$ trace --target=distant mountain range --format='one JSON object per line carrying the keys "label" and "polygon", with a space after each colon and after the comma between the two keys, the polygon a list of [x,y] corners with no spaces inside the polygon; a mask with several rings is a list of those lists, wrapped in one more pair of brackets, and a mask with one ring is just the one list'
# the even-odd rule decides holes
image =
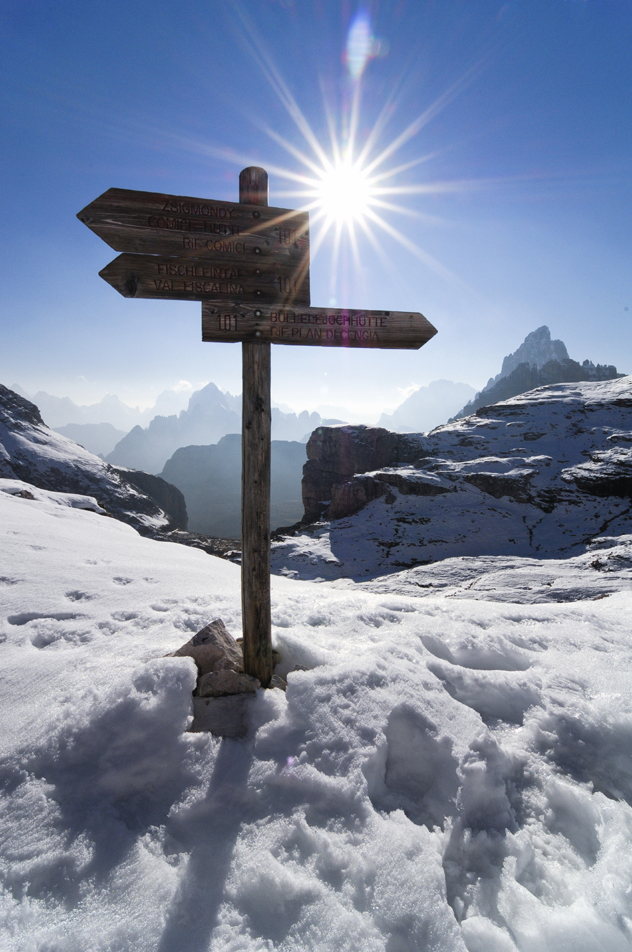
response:
{"label": "distant mountain range", "polygon": [[[134,427],[115,447],[107,456],[108,462],[158,474],[177,449],[190,446],[206,446],[217,443],[224,435],[241,432],[241,400],[223,392],[212,382],[191,396],[188,407],[177,416],[156,416],[146,428]],[[317,412],[287,413],[273,406],[272,411],[272,440],[306,442],[312,432],[317,426],[341,421],[323,421]]]}
{"label": "distant mountain range", "polygon": [[383,413],[377,425],[398,432],[415,432],[428,431],[445,422],[466,402],[475,395],[475,389],[466,383],[457,383],[447,380],[438,380],[416,390],[391,414]]}
{"label": "distant mountain range", "polygon": [[[178,449],[167,462],[161,474],[162,478],[180,489],[186,499],[190,530],[206,535],[239,539],[241,532],[241,434],[229,434],[221,438],[217,444],[206,446],[188,446]],[[303,512],[301,493],[302,467],[307,460],[305,443],[272,440],[271,447],[271,529],[290,525],[301,519]]]}
{"label": "distant mountain range", "polygon": [[108,422],[100,423],[72,423],[62,426],[52,428],[62,435],[68,437],[94,454],[105,458],[125,435],[127,431],[117,429]]}
{"label": "distant mountain range", "polygon": [[159,394],[153,406],[143,410],[128,406],[117,395],[107,394],[97,403],[89,405],[78,405],[68,397],[56,397],[42,390],[31,396],[17,384],[12,384],[11,389],[36,405],[47,425],[54,429],[62,428],[70,424],[77,425],[109,423],[112,427],[125,433],[137,425],[146,425],[157,415],[166,415],[178,413],[187,406],[190,396],[189,392],[166,390]]}

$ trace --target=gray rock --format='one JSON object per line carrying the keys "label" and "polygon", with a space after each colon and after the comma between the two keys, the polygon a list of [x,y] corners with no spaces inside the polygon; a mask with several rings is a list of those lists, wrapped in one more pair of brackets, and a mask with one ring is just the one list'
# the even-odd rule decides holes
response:
{"label": "gray rock", "polygon": [[253,700],[253,694],[238,694],[229,696],[212,698],[193,697],[193,721],[189,731],[194,732],[210,731],[216,736],[232,738],[241,738],[245,736],[248,729],[249,715],[249,706]]}
{"label": "gray rock", "polygon": [[240,648],[225,627],[222,619],[216,619],[197,633],[184,645],[172,654],[177,657],[191,657],[195,661],[200,677],[211,672],[231,670],[235,672],[243,672],[243,656]]}
{"label": "gray rock", "polygon": [[244,693],[254,693],[261,684],[258,680],[244,673],[228,668],[208,672],[199,678],[196,689],[196,696],[203,697],[216,697]]}

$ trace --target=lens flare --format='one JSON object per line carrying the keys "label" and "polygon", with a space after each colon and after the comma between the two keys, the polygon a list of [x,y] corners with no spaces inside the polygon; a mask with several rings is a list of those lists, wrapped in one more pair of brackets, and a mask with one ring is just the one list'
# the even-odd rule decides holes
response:
{"label": "lens flare", "polygon": [[348,72],[354,81],[360,78],[370,58],[374,56],[376,52],[377,42],[373,36],[370,17],[366,10],[360,9],[357,13],[350,25],[347,38],[345,57]]}
{"label": "lens flare", "polygon": [[363,169],[350,161],[342,161],[322,172],[320,181],[316,188],[316,200],[327,218],[332,221],[349,222],[363,219],[371,205],[372,191],[370,180]]}

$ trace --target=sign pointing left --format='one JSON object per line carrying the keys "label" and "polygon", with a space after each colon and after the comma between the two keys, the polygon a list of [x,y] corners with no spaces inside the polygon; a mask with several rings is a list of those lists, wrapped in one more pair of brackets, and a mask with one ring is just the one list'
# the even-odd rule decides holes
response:
{"label": "sign pointing left", "polygon": [[273,207],[122,189],[111,188],[80,211],[77,217],[117,252],[206,257],[215,254],[243,258],[274,258],[284,262],[288,267],[299,271],[306,258],[309,266],[309,213]]}

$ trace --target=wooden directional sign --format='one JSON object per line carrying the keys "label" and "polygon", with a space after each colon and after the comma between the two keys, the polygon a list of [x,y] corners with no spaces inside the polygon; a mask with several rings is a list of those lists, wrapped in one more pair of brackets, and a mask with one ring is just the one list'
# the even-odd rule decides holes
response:
{"label": "wooden directional sign", "polygon": [[100,272],[100,276],[125,297],[172,299],[177,300],[207,300],[233,302],[243,301],[266,302],[289,305],[310,305],[309,268],[305,267],[297,273],[289,269],[283,260],[259,259],[255,256],[245,257],[239,262],[225,260],[217,255],[201,258],[171,257],[122,253]]}
{"label": "wooden directional sign", "polygon": [[248,167],[239,174],[239,203],[110,188],[76,216],[120,254],[99,274],[125,297],[202,300],[202,335],[204,341],[242,342],[243,368],[242,465],[242,604],[244,669],[266,688],[272,679],[270,575],[270,463],[271,429],[270,371],[271,343],[325,346],[418,349],[437,333],[421,313],[309,307],[309,221],[307,213],[268,207],[268,174],[259,167]]}
{"label": "wooden directional sign", "polygon": [[309,218],[308,213],[274,207],[111,188],[79,212],[77,217],[116,251],[123,252],[197,257],[220,256],[227,264],[255,256],[262,261],[267,258],[283,261],[288,269],[300,269],[309,253]]}
{"label": "wooden directional sign", "polygon": [[308,307],[274,307],[248,304],[222,306],[215,303],[202,302],[202,341],[250,341],[264,343],[374,348],[418,349],[438,332],[421,313]]}

